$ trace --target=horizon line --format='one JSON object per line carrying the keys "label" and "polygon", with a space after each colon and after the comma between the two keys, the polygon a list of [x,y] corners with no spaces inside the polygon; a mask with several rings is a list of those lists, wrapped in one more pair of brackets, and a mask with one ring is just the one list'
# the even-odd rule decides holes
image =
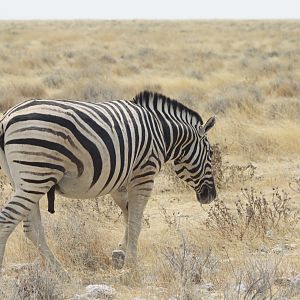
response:
{"label": "horizon line", "polygon": [[285,18],[286,17],[272,18],[267,17],[265,18],[229,18],[224,18],[98,18],[56,18],[40,18],[42,19],[36,18],[0,18],[0,21],[300,21],[300,18],[293,17]]}

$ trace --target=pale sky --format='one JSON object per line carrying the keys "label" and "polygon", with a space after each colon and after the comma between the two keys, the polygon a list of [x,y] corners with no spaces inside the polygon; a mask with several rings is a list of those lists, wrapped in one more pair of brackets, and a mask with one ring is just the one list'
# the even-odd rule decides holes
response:
{"label": "pale sky", "polygon": [[300,0],[197,0],[116,0],[13,0],[0,0],[0,19],[292,19],[300,19]]}

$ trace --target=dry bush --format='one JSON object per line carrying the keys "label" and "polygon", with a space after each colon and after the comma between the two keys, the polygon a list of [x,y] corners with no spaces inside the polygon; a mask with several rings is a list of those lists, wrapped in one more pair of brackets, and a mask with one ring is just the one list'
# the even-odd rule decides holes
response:
{"label": "dry bush", "polygon": [[169,282],[169,288],[173,295],[177,294],[175,298],[184,300],[205,299],[213,298],[217,295],[218,299],[274,299],[277,297],[288,297],[288,299],[299,296],[299,289],[290,277],[298,274],[284,262],[285,258],[271,253],[256,253],[249,256],[249,252],[237,256],[232,254],[231,249],[222,248],[225,252],[225,256],[217,256],[209,246],[205,249],[200,247],[198,242],[194,243],[190,242],[182,232],[177,231],[180,241],[180,247],[174,247],[168,246],[163,248],[162,253],[164,257],[163,264],[162,279]]}
{"label": "dry bush", "polygon": [[[281,72],[286,69],[286,67],[280,63],[271,59],[267,59],[266,61],[263,61],[267,58],[263,57],[261,62],[257,64],[257,70],[256,68],[257,76],[263,77],[267,77],[267,78],[271,77],[275,74],[277,74],[280,72]],[[273,53],[275,56],[272,57],[276,57],[275,53],[273,51]]]}
{"label": "dry bush", "polygon": [[300,177],[298,177],[294,176],[291,180],[289,184],[290,187],[294,192],[299,193],[300,193]]}
{"label": "dry bush", "polygon": [[282,270],[282,265],[284,265],[282,257],[271,257],[268,255],[260,255],[253,257],[246,257],[242,265],[238,267],[234,265],[233,261],[227,256],[231,267],[234,280],[234,283],[228,284],[227,285],[224,290],[224,299],[229,300],[234,299],[238,300],[263,299],[290,299],[298,294],[297,287],[289,284],[287,285],[279,285],[280,280],[288,272]]}
{"label": "dry bush", "polygon": [[22,271],[17,275],[15,285],[12,292],[11,299],[22,300],[39,300],[37,299],[54,300],[63,299],[62,292],[59,287],[57,280],[51,272],[42,269],[39,265],[35,264],[33,265],[29,265]]}
{"label": "dry bush", "polygon": [[186,299],[193,299],[193,286],[209,282],[216,273],[218,269],[218,260],[214,256],[211,249],[204,250],[196,244],[193,244],[189,242],[184,234],[178,231],[180,238],[180,247],[172,248],[174,247],[165,247],[163,250],[165,270],[169,275],[167,277],[175,278],[177,286],[179,289],[179,299],[185,300]]}
{"label": "dry bush", "polygon": [[214,202],[211,206],[205,223],[208,228],[214,230],[224,237],[230,238],[236,238],[240,240],[247,238],[259,237],[264,238],[268,230],[287,231],[292,230],[297,224],[299,220],[299,211],[293,211],[291,208],[291,199],[286,191],[281,191],[277,188],[273,188],[273,193],[269,200],[262,192],[258,193],[252,188],[250,189],[242,189],[242,195],[237,197],[237,198],[234,202],[235,207],[232,209],[221,200]]}
{"label": "dry bush", "polygon": [[245,165],[237,165],[225,163],[222,168],[220,175],[218,178],[218,187],[225,188],[237,183],[245,183],[245,182],[253,179],[255,174],[255,171],[256,167],[251,163],[249,163]]}
{"label": "dry bush", "polygon": [[220,189],[227,188],[232,185],[238,183],[245,183],[245,182],[253,179],[255,174],[256,167],[251,163],[245,165],[241,165],[229,164],[228,162],[224,162],[223,159],[224,155],[227,151],[226,147],[221,147],[220,144],[215,144],[212,146],[213,152],[213,158],[212,163],[213,173],[217,187]]}
{"label": "dry bush", "polygon": [[220,188],[220,184],[222,180],[223,175],[223,156],[220,144],[216,144],[212,145],[213,154],[212,161],[212,169],[216,185]]}
{"label": "dry bush", "polygon": [[62,74],[54,74],[56,73],[48,75],[43,79],[43,83],[48,87],[52,89],[56,89],[61,88],[64,84],[64,78]]}
{"label": "dry bush", "polygon": [[189,90],[185,91],[183,90],[176,98],[177,100],[181,102],[188,107],[196,111],[198,110],[198,104],[204,97],[203,93],[200,93],[200,91],[193,91]]}
{"label": "dry bush", "polygon": [[180,227],[180,223],[181,217],[180,212],[176,211],[168,212],[166,208],[165,207],[161,205],[160,208],[160,214],[162,215],[164,223],[168,226],[169,229],[178,231]]}
{"label": "dry bush", "polygon": [[104,54],[101,58],[101,61],[104,63],[112,64],[116,64],[117,63],[116,59],[115,59],[111,56],[107,54],[105,56]]}
{"label": "dry bush", "polygon": [[108,89],[95,84],[87,84],[89,85],[85,86],[81,93],[82,96],[79,98],[88,101],[94,101],[92,102],[101,101],[116,100],[117,98],[115,95],[113,90],[112,89]]}
{"label": "dry bush", "polygon": [[257,86],[244,83],[229,86],[219,91],[217,96],[212,99],[208,101],[206,109],[211,112],[218,114],[225,114],[232,110],[246,113],[250,116],[253,116],[257,111],[256,106],[263,103],[264,99],[260,90]]}
{"label": "dry bush", "polygon": [[300,110],[300,103],[299,99],[295,98],[286,98],[282,99],[276,99],[275,103],[270,104],[268,111],[268,116],[269,118],[277,120],[277,119],[294,120],[296,121],[299,120]]}
{"label": "dry bush", "polygon": [[271,82],[270,81],[269,91],[267,91],[271,94],[275,94],[276,96],[283,97],[299,97],[300,95],[300,85],[299,81],[295,78],[290,76],[280,76]]}

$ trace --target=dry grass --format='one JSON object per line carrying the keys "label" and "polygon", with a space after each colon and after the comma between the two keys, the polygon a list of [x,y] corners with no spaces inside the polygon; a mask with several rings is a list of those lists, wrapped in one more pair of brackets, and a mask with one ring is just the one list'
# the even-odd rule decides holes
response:
{"label": "dry grass", "polygon": [[[72,283],[63,283],[42,265],[35,263],[30,268],[14,271],[13,264],[35,261],[37,253],[18,228],[9,240],[5,258],[6,273],[0,279],[0,299],[67,299],[83,291],[87,284],[106,283],[116,287],[118,299],[132,299],[139,296],[148,299],[168,299],[173,296],[182,299],[276,299],[276,297],[299,298],[299,289],[293,283],[293,278],[300,273],[299,256],[300,229],[293,219],[299,209],[300,89],[300,21],[191,22],[129,21],[81,21],[55,22],[51,21],[13,22],[0,22],[0,109],[4,110],[17,103],[29,98],[77,99],[89,101],[100,101],[124,98],[129,99],[142,89],[158,91],[177,99],[199,112],[205,120],[212,114],[217,114],[217,125],[210,137],[215,149],[215,172],[218,186],[219,204],[210,207],[199,206],[192,191],[177,179],[168,165],[160,175],[145,214],[144,228],[139,242],[140,268],[139,275],[113,270],[110,257],[122,235],[123,228],[119,210],[109,197],[82,201],[57,198],[55,215],[47,214],[46,201],[42,200],[42,214],[50,246],[71,274]],[[0,178],[1,206],[8,198],[11,190],[4,178]],[[242,195],[240,190],[253,187],[258,193]],[[272,196],[272,186],[284,189],[288,195],[279,192]],[[278,245],[286,245],[279,252]]]}

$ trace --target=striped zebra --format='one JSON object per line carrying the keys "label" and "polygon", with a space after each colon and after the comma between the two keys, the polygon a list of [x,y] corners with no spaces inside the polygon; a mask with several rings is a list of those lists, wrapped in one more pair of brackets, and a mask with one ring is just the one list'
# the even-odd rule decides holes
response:
{"label": "striped zebra", "polygon": [[30,100],[15,106],[6,112],[1,120],[0,137],[0,162],[13,187],[11,198],[0,211],[0,267],[2,262],[7,239],[19,222],[23,221],[24,232],[39,250],[42,256],[57,270],[62,270],[60,262],[56,259],[46,242],[40,216],[39,200],[48,193],[49,209],[53,212],[54,191],[66,197],[75,198],[91,198],[110,193],[123,213],[125,224],[124,238],[119,247],[126,253],[125,264],[133,267],[136,262],[138,237],[140,232],[143,212],[153,187],[155,175],[159,172],[163,164],[173,160],[175,172],[194,189],[199,203],[209,203],[216,197],[216,193],[211,166],[212,151],[206,135],[215,122],[215,117],[210,118],[205,125],[199,115],[183,105],[160,94],[144,91],[139,94],[131,101],[120,100],[101,103],[92,103],[63,100]]}

